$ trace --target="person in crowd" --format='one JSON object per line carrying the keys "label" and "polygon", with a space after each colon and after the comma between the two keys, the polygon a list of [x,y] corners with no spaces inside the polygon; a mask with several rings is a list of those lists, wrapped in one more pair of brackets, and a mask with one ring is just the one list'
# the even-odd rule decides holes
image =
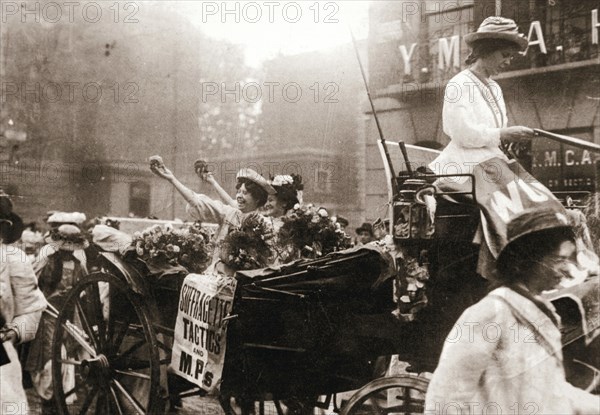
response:
{"label": "person in crowd", "polygon": [[508,243],[501,252],[497,262],[498,287],[487,294],[482,300],[465,311],[446,340],[438,365],[431,379],[426,398],[426,413],[481,413],[492,407],[495,413],[525,413],[529,411],[542,414],[600,414],[600,397],[576,388],[566,381],[562,360],[560,320],[552,304],[539,295],[544,291],[554,289],[568,273],[568,269],[576,259],[577,252],[574,231],[565,215],[553,209],[528,209],[514,217],[508,225]]}
{"label": "person in crowd", "polygon": [[371,242],[375,240],[374,235],[373,228],[371,224],[365,221],[360,227],[356,229],[357,241],[357,245],[363,245]]}
{"label": "person in crowd", "polygon": [[[51,223],[52,228],[45,237],[46,246],[41,250],[45,254],[36,262],[36,274],[38,278],[39,287],[47,300],[54,308],[60,310],[69,290],[88,273],[88,263],[85,250],[90,245],[80,228],[72,223],[86,220],[78,214],[74,215],[70,213],[60,212],[61,217],[55,216]],[[35,390],[42,400],[42,414],[54,414],[52,374],[52,341],[54,334],[55,319],[47,315],[43,315],[35,339],[31,344],[25,367],[30,374]],[[63,383],[68,386],[75,383],[74,374],[71,367],[68,366],[63,375]],[[70,396],[69,401],[74,398]]]}
{"label": "person in crowd", "polygon": [[28,414],[28,404],[25,392],[22,385],[22,371],[18,355],[15,349],[16,344],[31,341],[34,337],[43,311],[46,307],[47,303],[37,284],[37,279],[34,273],[32,266],[25,253],[15,245],[11,245],[21,237],[22,222],[19,216],[12,212],[12,203],[5,193],[0,198],[0,344],[0,352],[4,351],[4,357],[0,363],[0,414]]}
{"label": "person in crowd", "polygon": [[22,249],[26,254],[30,262],[33,263],[36,261],[41,248],[44,243],[44,239],[42,233],[36,230],[35,224],[30,224],[26,226],[22,233],[21,240],[21,245]]}
{"label": "person in crowd", "polygon": [[381,220],[383,219],[379,218],[373,223],[373,228],[374,236],[375,240],[382,240],[387,235],[388,235],[390,221],[387,219]]}
{"label": "person in crowd", "polygon": [[[245,215],[255,212],[265,204],[269,194],[276,194],[275,190],[266,179],[252,169],[241,169],[237,175],[236,196],[237,208],[216,200],[214,200],[203,194],[196,193],[181,183],[165,165],[160,156],[154,156],[149,159],[152,172],[172,184],[188,203],[186,210],[195,220],[218,223],[219,227],[215,235],[215,242],[216,246],[209,271],[214,270],[230,273],[227,269],[219,264],[220,254],[219,244],[227,235],[231,227],[239,227]],[[207,173],[200,171],[200,176],[203,180],[207,180]]]}
{"label": "person in crowd", "polygon": [[340,229],[343,231],[347,230],[346,229],[349,225],[349,220],[344,217],[340,215],[337,215],[335,218],[336,224],[337,222],[340,226]]}

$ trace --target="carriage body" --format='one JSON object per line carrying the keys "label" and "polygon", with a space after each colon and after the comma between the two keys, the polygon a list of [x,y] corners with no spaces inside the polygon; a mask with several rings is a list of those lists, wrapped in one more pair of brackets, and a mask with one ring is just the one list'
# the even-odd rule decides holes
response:
{"label": "carriage body", "polygon": [[[427,379],[410,375],[382,380],[376,370],[377,357],[397,354],[417,372],[434,371],[446,335],[462,311],[482,297],[486,288],[476,271],[478,250],[472,241],[479,222],[479,210],[475,204],[448,201],[457,194],[435,193],[437,207],[434,222],[428,221],[426,212],[414,203],[417,191],[431,187],[432,181],[442,176],[393,176],[394,167],[386,164],[383,156],[389,191],[390,211],[390,231],[397,249],[426,263],[430,276],[427,286],[428,304],[411,320],[398,319],[392,313],[397,306],[393,293],[401,267],[398,260],[373,248],[359,248],[329,255],[316,260],[298,262],[280,269],[237,273],[238,282],[227,333],[227,348],[219,397],[227,413],[229,396],[251,401],[276,400],[301,401],[316,405],[316,396],[357,389],[366,384],[341,411],[345,414],[364,407],[366,396],[389,396],[386,391],[402,388],[405,398],[395,412],[418,413],[422,410]],[[91,408],[109,413],[161,413],[169,397],[201,393],[194,384],[168,375],[180,291],[185,274],[151,277],[143,265],[111,253],[101,253],[96,264],[97,271],[76,285],[59,313],[53,347],[53,378],[56,386],[55,399],[60,413],[85,413]],[[579,360],[591,347],[598,347],[597,303],[584,303],[581,298],[597,292],[598,277],[585,283],[585,293],[576,288],[549,293],[566,323],[565,362]],[[415,165],[427,165],[438,153],[407,146]],[[65,367],[76,367],[75,381],[83,385],[71,387],[62,385]],[[598,387],[597,371],[575,379],[583,386]],[[83,396],[74,404],[68,401],[72,394]],[[401,191],[396,197],[393,187],[398,186]],[[395,227],[400,222],[409,226]],[[567,367],[576,376],[577,370]]]}

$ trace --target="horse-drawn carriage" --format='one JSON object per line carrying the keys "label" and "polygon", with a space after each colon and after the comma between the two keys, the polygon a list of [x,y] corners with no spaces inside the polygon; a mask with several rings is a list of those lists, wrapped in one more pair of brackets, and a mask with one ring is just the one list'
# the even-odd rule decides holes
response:
{"label": "horse-drawn carriage", "polygon": [[[389,150],[400,152],[398,143],[381,143],[392,208],[390,232],[398,249],[429,269],[430,279],[427,284],[428,305],[408,318],[397,318],[393,290],[402,264],[376,247],[361,247],[291,264],[280,268],[238,273],[232,310],[227,314],[227,347],[218,396],[225,413],[245,412],[264,411],[264,401],[272,401],[278,413],[307,413],[318,407],[348,414],[367,412],[422,413],[428,380],[420,374],[434,370],[445,338],[461,311],[485,294],[483,280],[476,274],[477,250],[471,242],[480,217],[476,205],[449,203],[431,184],[438,176],[417,174],[395,176]],[[54,397],[59,413],[163,413],[167,401],[204,392],[195,384],[173,375],[169,367],[183,275],[152,277],[141,262],[103,251],[97,258],[96,270],[74,285],[58,312],[52,348]],[[576,286],[550,294],[565,324],[564,340],[567,372],[573,382],[589,390],[598,390],[597,355],[585,352],[587,347],[598,347],[598,276]],[[385,378],[377,367],[378,357],[396,355],[410,365],[405,374]],[[420,198],[424,192],[438,201],[433,221]],[[408,146],[414,163],[427,163],[428,153]],[[335,396],[336,392],[359,390],[339,408]]]}

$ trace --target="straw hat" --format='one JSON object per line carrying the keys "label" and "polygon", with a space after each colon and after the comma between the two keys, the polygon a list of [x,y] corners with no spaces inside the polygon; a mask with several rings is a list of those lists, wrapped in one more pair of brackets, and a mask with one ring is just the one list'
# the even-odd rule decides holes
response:
{"label": "straw hat", "polygon": [[89,246],[89,243],[84,236],[80,228],[71,224],[64,224],[55,229],[54,229],[47,234],[44,241],[58,250],[71,251],[85,249]]}
{"label": "straw hat", "polygon": [[79,212],[63,212],[57,211],[59,212],[54,212],[47,218],[47,223],[52,225],[63,224],[68,224],[79,225],[83,224],[86,220],[86,214]]}
{"label": "straw hat", "polygon": [[465,35],[464,39],[468,46],[472,46],[475,41],[482,39],[499,39],[509,41],[515,43],[520,50],[524,50],[528,45],[528,41],[523,34],[519,33],[518,28],[514,20],[507,18],[496,16],[486,18],[479,27],[476,32]]}
{"label": "straw hat", "polygon": [[525,210],[514,217],[507,225],[507,243],[502,249],[498,257],[498,263],[503,255],[507,253],[507,248],[515,242],[525,236],[536,233],[560,228],[569,229],[573,229],[566,215],[562,212],[552,209],[547,209],[534,208]]}
{"label": "straw hat", "polygon": [[255,183],[264,189],[267,193],[272,195],[277,193],[275,189],[271,185],[268,180],[267,180],[261,175],[255,171],[249,168],[245,168],[240,170],[237,174],[236,179],[246,179],[251,181]]}

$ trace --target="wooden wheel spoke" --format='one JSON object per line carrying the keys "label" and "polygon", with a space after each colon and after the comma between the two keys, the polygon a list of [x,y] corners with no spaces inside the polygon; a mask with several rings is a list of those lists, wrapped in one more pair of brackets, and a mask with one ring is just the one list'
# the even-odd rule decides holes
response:
{"label": "wooden wheel spoke", "polygon": [[[157,338],[150,316],[155,314],[131,288],[122,276],[99,271],[90,274],[75,284],[66,297],[62,309],[57,312],[55,331],[52,344],[52,376],[58,413],[84,414],[89,415],[149,413],[162,413],[166,401],[161,396],[161,359],[166,360],[167,343],[161,338]],[[74,381],[66,385],[62,380],[65,369],[76,371]],[[140,391],[138,385],[146,385]],[[70,403],[75,398],[75,404]]]}
{"label": "wooden wheel spoke", "polygon": [[133,353],[146,344],[145,340],[140,340],[128,349],[119,355],[118,360],[122,359],[128,356]]}
{"label": "wooden wheel spoke", "polygon": [[81,382],[78,384],[73,388],[65,393],[65,397],[68,397],[74,393],[75,393],[81,389],[85,384],[86,383]]}
{"label": "wooden wheel spoke", "polygon": [[118,369],[121,370],[121,369],[134,370],[146,369],[150,368],[151,362],[148,360],[144,360],[135,358],[125,359],[122,360],[118,358],[113,361],[113,366]]}
{"label": "wooden wheel spoke", "polygon": [[80,302],[80,298],[75,300],[75,305],[77,309],[79,317],[80,317],[84,331],[92,342],[95,349],[100,350],[99,346],[99,342],[90,324],[84,311],[83,307]]}
{"label": "wooden wheel spoke", "polygon": [[137,400],[134,396],[132,396],[118,380],[111,380],[111,385],[114,385],[121,394],[134,408],[138,413],[143,414],[146,412],[143,408],[143,407]]}
{"label": "wooden wheel spoke", "polygon": [[82,330],[68,321],[62,324],[62,325],[65,330],[65,332],[69,334],[75,341],[78,344],[87,352],[92,356],[90,357],[96,357],[96,351],[93,346],[88,343],[87,339],[85,339],[80,331]]}
{"label": "wooden wheel spoke", "polygon": [[99,386],[96,385],[90,392],[86,397],[84,402],[79,412],[80,415],[86,414],[92,403],[99,391]]}
{"label": "wooden wheel spoke", "polygon": [[100,347],[105,351],[106,341],[106,323],[104,319],[103,310],[103,306],[100,297],[100,291],[97,283],[91,285],[88,293],[92,302],[93,311],[95,315],[96,322],[98,326],[98,338]]}
{"label": "wooden wheel spoke", "polygon": [[[111,337],[109,337],[112,344],[112,348],[111,353],[117,353],[129,329],[129,318],[120,324],[119,330],[115,334],[114,329],[114,323],[113,325]],[[129,317],[129,315],[125,316]]]}
{"label": "wooden wheel spoke", "polygon": [[57,362],[64,364],[70,365],[81,366],[82,363],[83,362],[70,359],[57,359]]}
{"label": "wooden wheel spoke", "polygon": [[112,411],[110,412],[121,415],[124,413],[123,411],[115,390],[114,389],[112,385],[109,385],[111,399],[113,404],[112,407],[116,409],[116,412]]}
{"label": "wooden wheel spoke", "polygon": [[149,380],[151,379],[149,375],[141,373],[134,372],[130,370],[122,371],[124,370],[115,370],[115,372],[120,374],[124,376],[127,376],[139,378]]}

